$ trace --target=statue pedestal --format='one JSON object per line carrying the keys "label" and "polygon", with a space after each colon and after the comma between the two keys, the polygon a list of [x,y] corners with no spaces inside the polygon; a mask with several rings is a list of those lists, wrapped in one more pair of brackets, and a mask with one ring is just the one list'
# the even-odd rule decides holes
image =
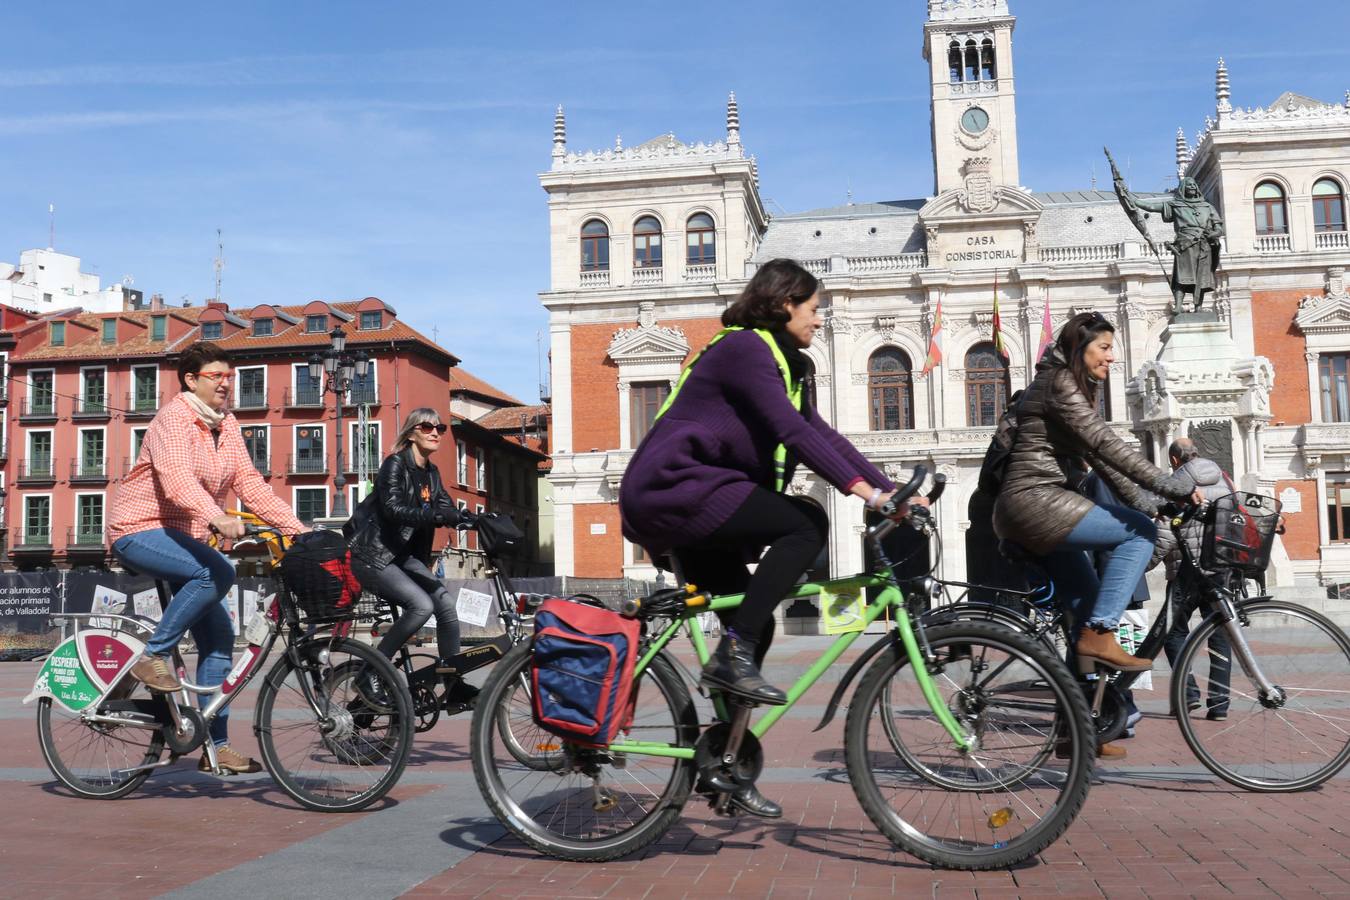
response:
{"label": "statue pedestal", "polygon": [[[1167,450],[1172,441],[1182,436],[1195,440],[1201,456],[1217,461],[1241,489],[1274,496],[1274,478],[1263,475],[1264,459],[1262,431],[1270,419],[1269,395],[1274,383],[1274,368],[1265,357],[1243,355],[1230,335],[1228,325],[1211,308],[1175,316],[1165,332],[1163,346],[1156,359],[1143,364],[1125,389],[1133,430],[1156,464],[1167,469]],[[1274,556],[1285,559],[1284,566],[1273,563],[1268,577],[1270,585],[1292,583],[1292,573],[1280,547]]]}

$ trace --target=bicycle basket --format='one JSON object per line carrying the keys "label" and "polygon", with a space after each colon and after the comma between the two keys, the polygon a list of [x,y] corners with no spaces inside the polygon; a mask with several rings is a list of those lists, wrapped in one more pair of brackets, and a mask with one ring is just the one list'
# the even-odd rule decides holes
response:
{"label": "bicycle basket", "polygon": [[361,594],[361,587],[353,573],[347,543],[340,532],[321,530],[299,535],[279,564],[279,574],[299,616],[311,624],[350,620],[357,615],[357,601]]}
{"label": "bicycle basket", "polygon": [[477,517],[476,526],[479,537],[479,547],[485,553],[491,555],[502,555],[514,552],[522,546],[525,536],[511,518],[494,513],[487,513]]}
{"label": "bicycle basket", "polygon": [[1204,522],[1203,541],[1200,564],[1204,570],[1235,569],[1247,572],[1260,572],[1267,568],[1275,534],[1279,523],[1280,504],[1275,498],[1244,492],[1236,492],[1215,500],[1211,505]]}

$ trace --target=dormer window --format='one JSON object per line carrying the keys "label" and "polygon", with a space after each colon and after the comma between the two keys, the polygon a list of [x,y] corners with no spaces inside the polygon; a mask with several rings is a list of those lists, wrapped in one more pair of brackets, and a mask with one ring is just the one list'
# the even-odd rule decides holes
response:
{"label": "dormer window", "polygon": [[326,314],[306,315],[306,333],[313,333],[326,334],[328,330],[328,318]]}
{"label": "dormer window", "polygon": [[166,337],[167,316],[159,315],[151,317],[151,340],[156,341],[164,341]]}
{"label": "dormer window", "polygon": [[101,324],[101,339],[104,344],[112,344],[116,342],[116,319],[104,319]]}
{"label": "dormer window", "polygon": [[50,325],[50,345],[54,347],[65,346],[66,328],[66,322],[52,322]]}
{"label": "dormer window", "polygon": [[360,312],[359,330],[378,330],[382,328],[382,311],[378,310],[369,310]]}
{"label": "dormer window", "polygon": [[252,321],[252,336],[259,337],[272,336],[274,332],[274,320],[271,318],[260,318]]}
{"label": "dormer window", "polygon": [[217,321],[215,322],[207,322],[202,324],[202,339],[210,341],[220,340],[223,332],[223,323]]}

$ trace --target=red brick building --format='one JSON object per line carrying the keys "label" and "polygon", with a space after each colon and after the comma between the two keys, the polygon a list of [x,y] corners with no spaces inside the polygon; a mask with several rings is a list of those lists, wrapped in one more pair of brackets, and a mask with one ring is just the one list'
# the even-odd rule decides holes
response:
{"label": "red brick building", "polygon": [[[312,301],[301,306],[258,305],[246,311],[229,309],[225,304],[105,313],[68,312],[14,321],[10,368],[13,387],[5,477],[9,560],[17,566],[98,564],[106,559],[105,519],[109,501],[136,458],[146,429],[161,405],[179,391],[176,373],[179,352],[199,339],[215,340],[232,353],[237,374],[232,407],[258,470],[305,522],[332,514],[338,461],[335,396],[309,375],[308,357],[328,347],[335,326],[347,335],[347,352],[363,351],[371,358],[367,376],[357,379],[343,400],[342,457],[349,511],[359,500],[362,453],[367,477],[373,477],[409,411],[425,404],[439,409],[449,424],[450,373],[458,359],[398,319],[396,311],[377,297],[351,302]],[[501,451],[501,438],[483,429],[457,427],[437,463],[450,492],[460,506],[471,510],[496,509],[487,461]],[[437,548],[461,539],[442,530]],[[504,501],[513,511],[526,506],[513,496]],[[364,443],[359,416],[363,407],[366,415]],[[535,460],[534,451],[512,445]]]}

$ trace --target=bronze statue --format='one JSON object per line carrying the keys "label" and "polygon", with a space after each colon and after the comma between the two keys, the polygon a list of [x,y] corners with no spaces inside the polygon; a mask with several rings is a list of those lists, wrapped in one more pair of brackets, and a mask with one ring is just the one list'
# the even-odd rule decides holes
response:
{"label": "bronze statue", "polygon": [[1175,239],[1164,243],[1164,247],[1173,253],[1173,265],[1169,279],[1174,297],[1173,314],[1178,315],[1184,311],[1184,297],[1189,292],[1194,298],[1196,311],[1202,306],[1205,293],[1214,291],[1224,225],[1215,208],[1205,200],[1196,181],[1188,176],[1182,178],[1172,196],[1167,198],[1140,198],[1128,190],[1108,150],[1106,154],[1111,167],[1115,191],[1123,209],[1161,263],[1161,258],[1156,246],[1148,234],[1142,210],[1162,214],[1163,221],[1175,225]]}

